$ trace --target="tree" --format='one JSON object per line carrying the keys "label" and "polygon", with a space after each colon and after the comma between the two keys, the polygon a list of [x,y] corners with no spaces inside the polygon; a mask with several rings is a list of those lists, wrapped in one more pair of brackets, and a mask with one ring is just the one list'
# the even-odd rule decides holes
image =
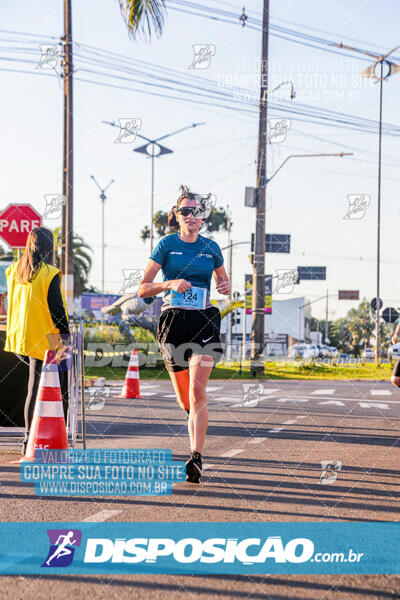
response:
{"label": "tree", "polygon": [[[81,295],[88,281],[89,274],[92,266],[92,258],[88,252],[92,252],[91,247],[85,242],[81,236],[74,234],[73,237],[73,256],[74,278],[74,297]],[[55,265],[60,269],[61,261],[61,228],[59,227],[53,231],[54,238],[55,256]]]}
{"label": "tree", "polygon": [[161,35],[164,23],[164,19],[166,14],[165,0],[119,0],[121,12],[130,34],[135,39],[140,32],[145,38],[150,39],[153,29],[157,37]]}
{"label": "tree", "polygon": [[[220,230],[221,228],[226,231],[228,227],[227,222],[227,212],[221,207],[212,209],[209,217],[205,221],[203,227],[205,232],[209,234]],[[168,228],[168,213],[163,211],[159,211],[153,215],[153,221],[157,234],[160,238],[174,232]],[[146,225],[141,231],[140,237],[144,243],[150,236],[150,228]],[[209,237],[213,238],[210,234]]]}

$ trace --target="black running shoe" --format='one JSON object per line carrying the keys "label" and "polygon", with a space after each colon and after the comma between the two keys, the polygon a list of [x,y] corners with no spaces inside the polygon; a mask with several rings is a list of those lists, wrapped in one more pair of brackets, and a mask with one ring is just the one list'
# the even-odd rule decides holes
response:
{"label": "black running shoe", "polygon": [[187,418],[189,421],[190,414],[190,410],[186,409],[187,414]]}
{"label": "black running shoe", "polygon": [[202,465],[201,454],[196,451],[192,451],[190,459],[186,463],[186,481],[193,483],[200,483],[200,478],[202,474]]}

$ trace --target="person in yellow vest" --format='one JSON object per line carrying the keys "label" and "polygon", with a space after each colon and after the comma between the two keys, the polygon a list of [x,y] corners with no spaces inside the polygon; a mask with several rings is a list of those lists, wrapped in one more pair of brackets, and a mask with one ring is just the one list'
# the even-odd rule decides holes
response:
{"label": "person in yellow vest", "polygon": [[62,272],[54,266],[54,243],[52,231],[42,227],[36,227],[29,233],[25,250],[21,259],[6,269],[7,289],[7,329],[5,351],[14,352],[29,368],[29,380],[24,412],[25,424],[25,435],[21,451],[24,455],[33,417],[42,366],[46,350],[58,349],[60,383],[65,419],[68,406],[68,375],[65,357],[68,349],[69,339],[68,317],[65,300],[61,287]]}

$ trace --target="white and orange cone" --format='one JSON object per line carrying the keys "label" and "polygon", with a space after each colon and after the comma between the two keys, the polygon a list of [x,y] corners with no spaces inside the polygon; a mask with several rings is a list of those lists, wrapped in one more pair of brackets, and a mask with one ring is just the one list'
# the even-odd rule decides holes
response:
{"label": "white and orange cone", "polygon": [[137,398],[141,398],[140,394],[139,371],[138,354],[136,349],[134,349],[131,354],[130,359],[123,388],[120,396],[117,397],[122,398],[127,398],[132,399]]}
{"label": "white and orange cone", "polygon": [[68,449],[68,444],[66,426],[64,416],[62,399],[59,380],[58,367],[56,360],[56,350],[48,350],[45,355],[42,370],[32,423],[25,455],[21,460],[26,461],[35,460],[35,449]]}

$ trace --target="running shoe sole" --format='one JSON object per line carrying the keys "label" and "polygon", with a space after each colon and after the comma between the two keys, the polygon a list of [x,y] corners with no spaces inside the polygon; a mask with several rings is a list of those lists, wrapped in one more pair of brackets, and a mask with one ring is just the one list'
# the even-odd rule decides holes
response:
{"label": "running shoe sole", "polygon": [[189,459],[186,464],[186,481],[192,483],[200,483],[200,478],[202,474],[202,470],[201,469],[196,463],[193,459]]}

